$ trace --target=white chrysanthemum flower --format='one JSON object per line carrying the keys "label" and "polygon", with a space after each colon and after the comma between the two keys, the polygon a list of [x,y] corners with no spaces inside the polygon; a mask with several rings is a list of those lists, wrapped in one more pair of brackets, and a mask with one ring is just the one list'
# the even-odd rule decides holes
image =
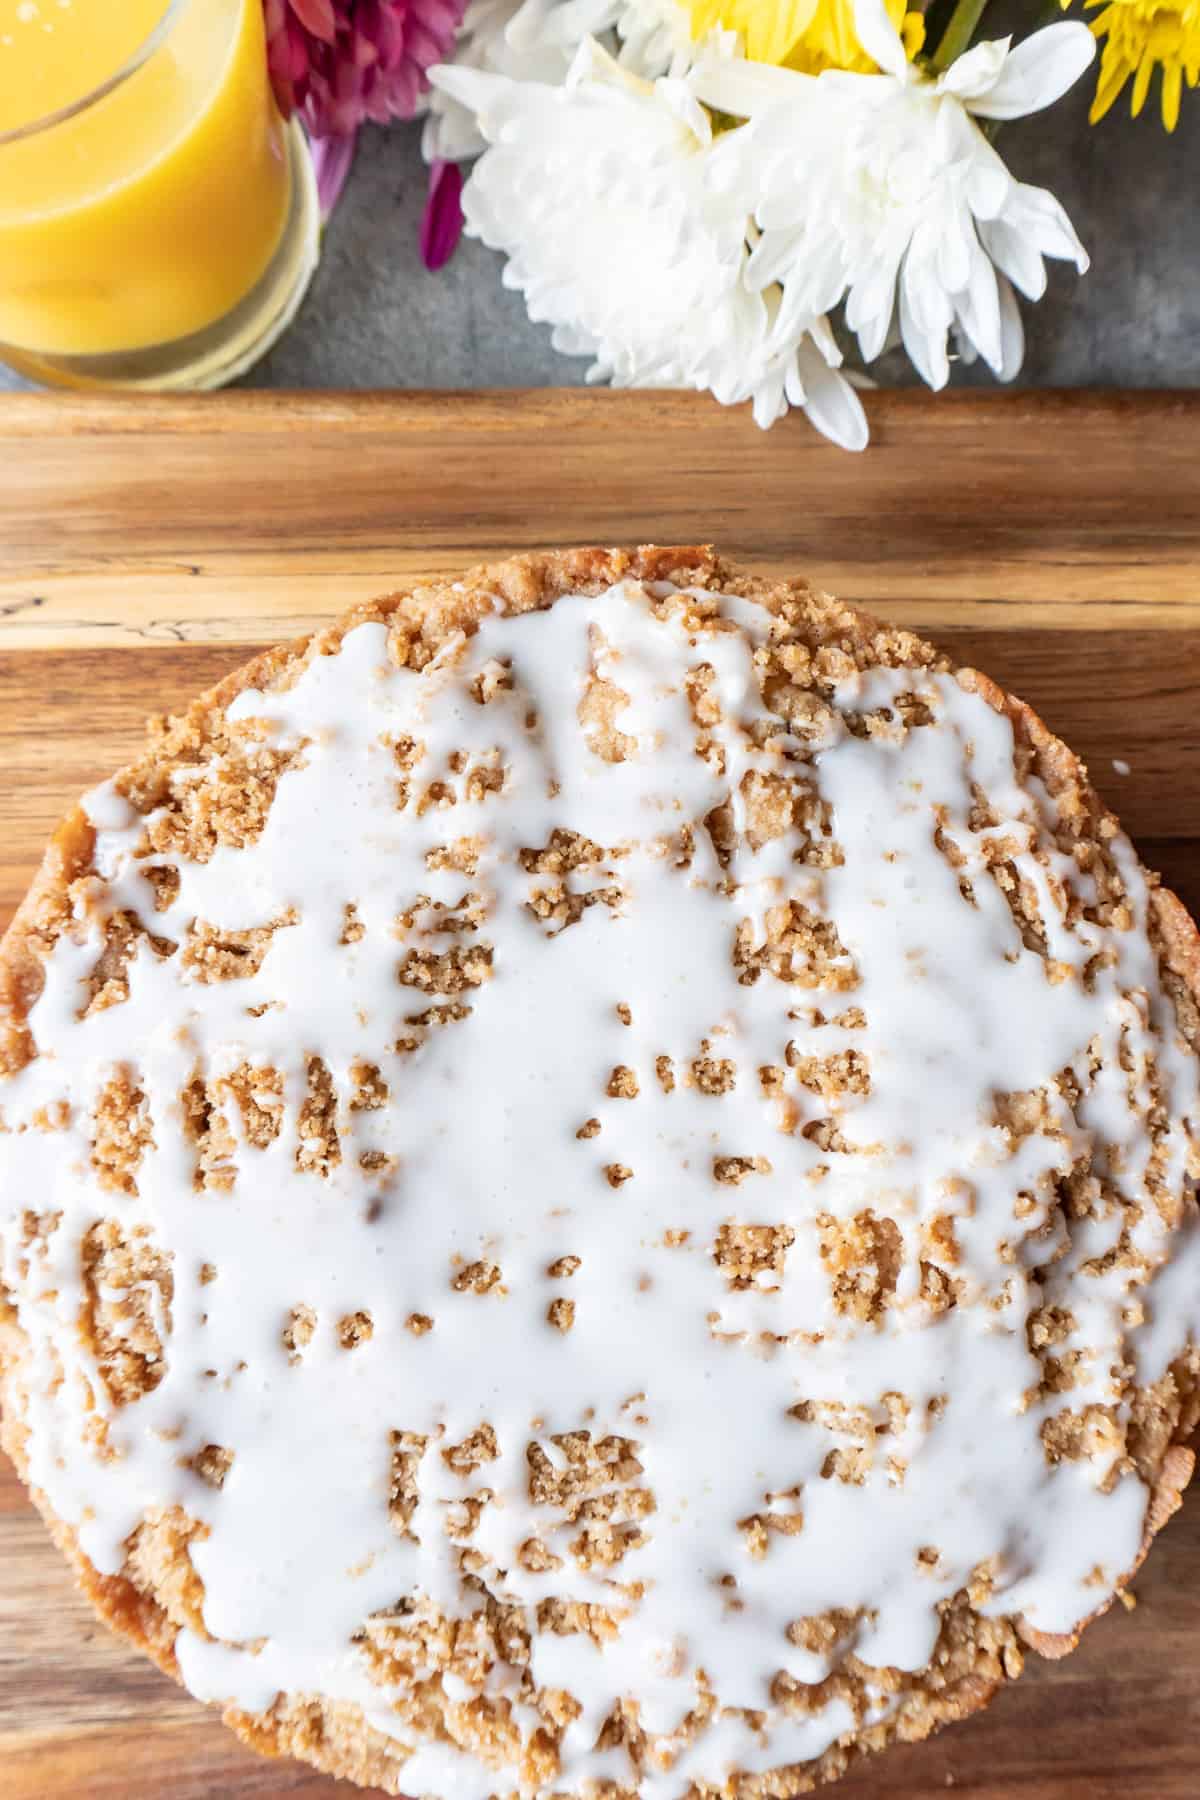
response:
{"label": "white chrysanthemum flower", "polygon": [[793,318],[780,330],[778,297],[750,290],[745,281],[749,208],[728,152],[733,133],[714,143],[709,116],[697,100],[690,76],[645,82],[588,39],[562,86],[516,80],[454,64],[432,70],[433,85],[472,111],[490,147],[478,161],[462,195],[467,231],[509,257],[503,281],[524,294],[531,319],[552,325],[555,348],[595,359],[588,378],[620,385],[706,388],[725,404],[752,400],[759,424],[770,424],[788,404],[802,406],[819,428],[854,449],[866,441],[858,398],[833,366],[839,359],[823,320]]}
{"label": "white chrysanthemum flower", "polygon": [[[675,0],[472,0],[460,23],[453,64],[519,80],[558,84],[564,81],[582,42],[589,37],[602,42],[633,73],[651,79],[667,73],[682,75],[696,57],[687,10]],[[463,161],[479,155],[486,146],[470,107],[435,87],[427,99],[428,114],[421,142],[425,160]]]}
{"label": "white chrysanthemum flower", "polygon": [[1004,379],[1013,378],[1023,358],[1023,336],[1012,284],[1035,300],[1045,288],[1044,255],[1072,260],[1082,274],[1089,261],[1063,209],[1050,193],[1015,181],[976,120],[1016,118],[1051,105],[1091,63],[1095,43],[1083,24],[1056,23],[1011,49],[1010,40],[980,43],[934,80],[909,63],[882,0],[856,0],[856,35],[884,73],[863,76],[829,71],[815,78],[744,62],[706,61],[697,74],[696,89],[703,101],[751,122],[732,135],[761,236],[748,265],[752,286],[783,285],[782,323],[829,311],[845,297],[845,316],[868,362],[880,353],[897,314],[902,341],[920,375],[936,389],[948,379],[947,336],[952,329]]}

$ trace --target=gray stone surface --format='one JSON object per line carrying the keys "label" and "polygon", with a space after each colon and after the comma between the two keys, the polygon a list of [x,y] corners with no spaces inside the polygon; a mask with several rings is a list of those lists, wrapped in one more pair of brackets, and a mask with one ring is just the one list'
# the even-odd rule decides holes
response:
{"label": "gray stone surface", "polygon": [[[1092,79],[1086,76],[1076,92],[1045,115],[1004,127],[998,147],[1019,179],[1050,187],[1063,200],[1094,260],[1088,276],[1054,265],[1048,294],[1037,307],[1026,307],[1027,359],[1020,381],[1030,386],[1200,386],[1200,232],[1197,228],[1196,178],[1200,167],[1200,93],[1184,92],[1183,117],[1173,138],[1162,132],[1155,92],[1140,121],[1130,120],[1124,103],[1095,129],[1085,119]],[[431,276],[420,264],[416,236],[426,186],[415,125],[365,132],[351,180],[326,237],[323,260],[304,308],[289,334],[246,380],[248,386],[332,388],[456,388],[578,384],[586,364],[554,353],[547,328],[529,323],[520,296],[502,287],[500,257],[465,241],[446,270]],[[903,356],[894,353],[871,371],[886,384],[915,380]],[[955,380],[989,380],[986,371],[958,370]],[[0,369],[0,385],[22,385]]]}

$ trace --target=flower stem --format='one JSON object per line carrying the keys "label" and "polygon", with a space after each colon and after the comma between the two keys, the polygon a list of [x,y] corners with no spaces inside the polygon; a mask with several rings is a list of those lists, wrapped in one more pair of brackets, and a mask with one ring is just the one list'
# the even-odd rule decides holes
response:
{"label": "flower stem", "polygon": [[988,0],[958,0],[931,60],[934,69],[944,71],[969,47]]}

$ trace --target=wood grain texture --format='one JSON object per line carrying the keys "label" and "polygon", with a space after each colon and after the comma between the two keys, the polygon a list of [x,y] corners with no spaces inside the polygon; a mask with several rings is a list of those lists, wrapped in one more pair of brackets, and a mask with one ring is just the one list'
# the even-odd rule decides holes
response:
{"label": "wood grain texture", "polygon": [[[549,543],[713,540],[760,572],[804,572],[831,589],[923,630],[1026,697],[1082,755],[1151,863],[1200,913],[1200,396],[882,395],[868,397],[876,446],[859,460],[829,450],[798,421],[767,435],[695,396],[547,393],[339,397],[250,394],[168,403],[14,397],[0,407],[0,925],[21,895],[49,830],[67,803],[133,751],[145,714],[180,704],[263,644],[303,629],[402,579]],[[990,1800],[1192,1800],[1200,1787],[1200,1492],[1165,1533],[1137,1584],[1138,1610],[1114,1609],[1065,1663],[1038,1666],[982,1716],[926,1745],[894,1753],[835,1791],[849,1800],[921,1800],[947,1790]],[[344,1784],[254,1757],[153,1668],[110,1638],[79,1599],[7,1463],[0,1466],[0,1792],[9,1800],[267,1800],[352,1794]]]}
{"label": "wood grain texture", "polygon": [[1200,543],[1200,394],[1099,396],[1038,394],[879,394],[869,398],[874,445],[854,459],[825,445],[798,415],[764,435],[741,409],[721,410],[699,395],[539,392],[365,396],[243,394],[157,402],[11,396],[0,413],[0,640],[14,647],[194,640],[228,642],[275,638],[405,575],[451,572],[477,559],[554,542],[719,541],[767,573],[803,567],[844,597],[933,623],[1028,624],[1048,613],[1061,629],[1168,628],[1195,604]]}

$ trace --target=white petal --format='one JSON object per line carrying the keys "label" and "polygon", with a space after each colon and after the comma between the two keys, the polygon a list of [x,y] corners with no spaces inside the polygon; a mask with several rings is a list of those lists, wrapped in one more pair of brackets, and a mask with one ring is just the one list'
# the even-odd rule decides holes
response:
{"label": "white petal", "polygon": [[1054,196],[1047,190],[1016,182],[1004,216],[1005,221],[1044,255],[1074,262],[1079,272],[1084,274],[1091,263],[1088,255],[1077,236],[1065,210]]}
{"label": "white petal", "polygon": [[[770,285],[770,280],[783,280],[784,292],[776,329],[787,338],[798,336],[801,323],[831,311],[841,302],[845,291],[845,271],[837,252],[837,246],[832,244],[826,247],[823,255],[786,260],[779,257],[776,273],[768,279],[768,266],[757,264],[763,245],[753,252],[747,264],[746,277],[748,285],[759,290]],[[783,234],[773,234],[772,243]]]}
{"label": "white petal", "polygon": [[1019,372],[1022,365],[1025,345],[1023,325],[1019,308],[1011,284],[1002,275],[998,280],[1002,335],[1002,351],[1000,367],[997,371],[1000,381],[1011,382]]}
{"label": "white petal", "polygon": [[938,160],[946,165],[969,161],[975,151],[975,135],[978,131],[960,101],[952,95],[941,96],[936,106],[935,147]]}
{"label": "white petal", "polygon": [[846,292],[848,275],[844,253],[840,242],[830,241],[823,257],[819,253],[813,256],[808,291],[809,308],[814,314],[823,315],[833,311],[842,301]]}
{"label": "white petal", "polygon": [[694,93],[689,83],[685,80],[665,77],[654,82],[654,93],[656,98],[662,101],[699,142],[707,145],[712,143],[711,118]]}
{"label": "white petal", "polygon": [[940,222],[934,217],[923,222],[914,235],[904,262],[902,285],[906,291],[909,311],[914,323],[923,331],[944,333],[953,321],[954,309],[946,290],[937,277],[936,265],[940,239]]}
{"label": "white petal", "polygon": [[751,118],[772,105],[798,106],[808,102],[816,85],[815,78],[783,67],[751,62],[740,59],[704,59],[691,74],[691,85],[698,98],[706,104],[737,118]]}
{"label": "white petal", "polygon": [[769,356],[786,358],[791,352],[791,347],[803,336],[809,325],[812,315],[805,303],[797,282],[790,282],[781,290],[772,290],[780,295],[777,308],[771,327],[767,352]]}
{"label": "white petal", "polygon": [[848,275],[841,243],[830,240],[822,253],[819,248],[809,259],[807,280],[804,284],[804,292],[807,309],[813,316],[821,316],[833,311],[845,298]]}
{"label": "white petal", "polygon": [[886,307],[881,307],[873,313],[864,318],[856,330],[860,352],[864,362],[870,363],[881,355],[886,343],[895,308],[894,287]]}
{"label": "white petal", "polygon": [[[818,79],[820,95],[828,97],[831,102],[867,107],[881,107],[894,97],[896,89],[880,81],[877,74],[829,69],[823,70]],[[911,64],[904,67],[912,74]]]}
{"label": "white petal", "polygon": [[854,31],[863,49],[882,71],[907,84],[914,75],[900,38],[888,14],[884,0],[854,0]]}
{"label": "white petal", "polygon": [[829,368],[839,368],[844,360],[826,316],[818,316],[813,319],[809,327],[809,337]]}
{"label": "white petal", "polygon": [[980,237],[985,249],[997,267],[1027,297],[1035,301],[1041,298],[1045,291],[1047,279],[1043,257],[1032,244],[1003,219],[981,221],[979,228]]}
{"label": "white petal", "polygon": [[850,290],[846,305],[846,324],[856,334],[864,361],[871,362],[882,353],[895,308],[895,288],[902,255],[896,254],[876,264],[867,278],[862,279]]}
{"label": "white petal", "polygon": [[[737,47],[736,34],[712,29],[702,44],[693,43],[690,13],[676,0],[600,0],[607,25],[615,25],[620,44],[619,57],[623,64],[648,77],[666,73],[682,74],[702,56],[734,53]],[[536,0],[549,10],[551,23],[563,13],[571,13],[578,0]],[[588,27],[594,34],[602,28],[596,22]],[[596,0],[584,0],[585,6]]]}
{"label": "white petal", "polygon": [[[754,147],[754,153],[747,158],[743,179],[752,195],[757,223],[765,231],[799,231],[803,237],[813,237],[813,226],[821,215],[816,202],[820,188],[811,167],[790,166],[792,154],[801,148],[803,140],[793,137],[792,148],[784,159],[773,154],[760,135]],[[718,139],[718,150],[738,133]]]}
{"label": "white petal", "polygon": [[1030,35],[1012,51],[991,90],[969,103],[976,116],[998,119],[1012,119],[1040,111],[1057,101],[1089,67],[1095,55],[1095,40],[1089,27],[1080,21],[1060,21]]}
{"label": "white petal", "polygon": [[860,355],[865,364],[872,362],[882,354],[895,309],[895,293],[893,288],[886,305],[858,315],[856,324],[851,325],[847,316],[847,325],[854,330],[857,337]]}
{"label": "white petal", "polygon": [[965,288],[970,278],[972,245],[975,234],[969,213],[958,207],[951,206],[948,210],[939,236],[934,264],[938,281],[947,291],[956,292]]}
{"label": "white petal", "polygon": [[793,403],[801,405],[811,424],[824,436],[842,449],[857,452],[865,449],[869,440],[869,429],[861,400],[847,379],[838,371],[829,367],[821,353],[806,340],[798,348],[795,374],[789,373],[786,392]]}
{"label": "white petal", "polygon": [[568,69],[564,84],[569,89],[574,89],[590,81],[602,83],[635,95],[650,92],[650,85],[622,66],[598,40],[586,35],[580,42]]}
{"label": "white petal", "polygon": [[788,277],[790,285],[796,289],[807,284],[809,269],[807,261],[799,254],[805,242],[805,235],[802,230],[775,230],[762,237],[749,256],[746,268],[746,280],[752,289],[761,290]]}
{"label": "white petal", "polygon": [[[612,0],[570,0],[557,4],[550,0],[523,0],[505,27],[504,37],[511,50],[523,58],[532,58],[549,43],[573,48],[586,36],[597,36],[611,25],[617,9]],[[463,23],[471,25],[472,15],[482,10],[472,5]]]}
{"label": "white petal", "polygon": [[992,89],[1005,65],[1011,39],[983,41],[957,58],[951,66],[937,81],[938,92],[951,94],[963,100],[969,100]]}
{"label": "white petal", "polygon": [[992,370],[999,373],[1002,361],[1002,337],[999,293],[995,270],[977,241],[973,248],[970,279],[966,289],[956,297],[956,310],[960,326]]}
{"label": "white petal", "polygon": [[433,87],[464,106],[481,121],[485,111],[492,112],[506,99],[513,84],[504,78],[475,69],[449,64],[440,64],[429,69],[429,79]]}
{"label": "white petal", "polygon": [[972,120],[971,126],[975,139],[967,175],[966,192],[967,202],[977,219],[990,219],[999,216],[1008,202],[1014,186],[1013,178],[1003,160]]}
{"label": "white petal", "polygon": [[949,373],[946,345],[946,327],[926,327],[920,323],[913,309],[913,292],[919,292],[909,278],[907,260],[899,285],[899,320],[903,344],[916,370],[930,387],[936,390],[945,386]]}
{"label": "white petal", "polygon": [[753,421],[763,430],[769,429],[779,419],[785,415],[788,409],[784,391],[784,383],[781,376],[775,375],[759,383],[755,388],[752,399]]}

